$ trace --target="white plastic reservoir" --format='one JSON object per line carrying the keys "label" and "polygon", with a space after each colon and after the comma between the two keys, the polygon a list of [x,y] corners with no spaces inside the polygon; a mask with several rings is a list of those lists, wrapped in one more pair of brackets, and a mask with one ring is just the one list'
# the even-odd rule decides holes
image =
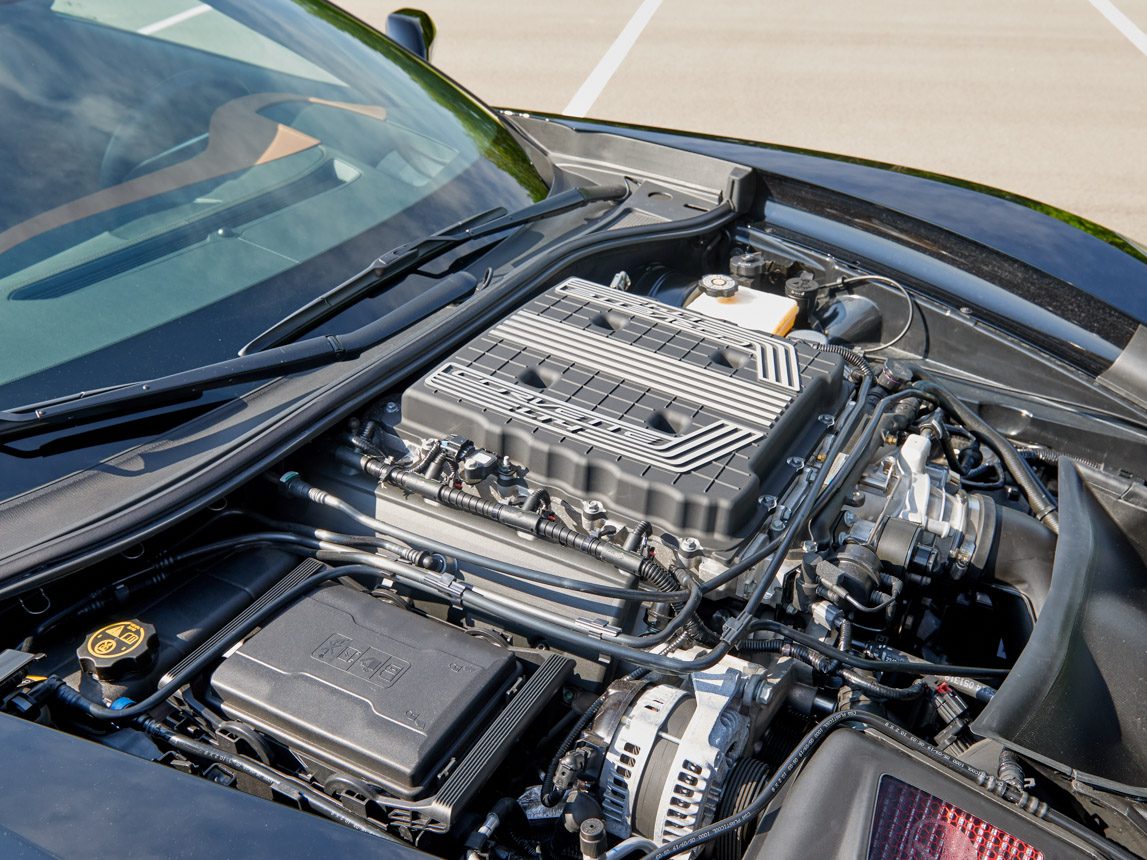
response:
{"label": "white plastic reservoir", "polygon": [[752,289],[740,288],[730,275],[705,275],[698,284],[698,288],[686,305],[692,311],[737,324],[744,327],[776,335],[786,335],[792,328],[796,320],[798,305],[794,300],[785,296]]}

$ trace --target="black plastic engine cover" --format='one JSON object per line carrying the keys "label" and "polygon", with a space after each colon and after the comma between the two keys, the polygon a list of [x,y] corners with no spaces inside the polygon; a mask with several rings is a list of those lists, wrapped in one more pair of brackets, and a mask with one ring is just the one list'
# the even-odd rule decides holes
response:
{"label": "black plastic engine cover", "polygon": [[828,427],[821,415],[835,416],[847,396],[842,357],[802,342],[771,336],[642,297],[571,278],[521,308],[463,348],[404,393],[401,431],[412,440],[458,434],[527,468],[529,480],[577,499],[598,498],[608,502],[611,513],[650,521],[668,530],[709,539],[712,548],[744,538],[759,524],[761,496],[781,494],[796,474],[790,457],[807,457]]}
{"label": "black plastic engine cover", "polygon": [[250,723],[306,758],[332,770],[362,776],[405,798],[420,796],[449,758],[486,723],[486,717],[504,701],[501,695],[520,668],[510,651],[472,637],[455,627],[423,617],[346,586],[338,585],[317,590],[290,607],[228,656],[212,676],[211,684],[227,715]]}

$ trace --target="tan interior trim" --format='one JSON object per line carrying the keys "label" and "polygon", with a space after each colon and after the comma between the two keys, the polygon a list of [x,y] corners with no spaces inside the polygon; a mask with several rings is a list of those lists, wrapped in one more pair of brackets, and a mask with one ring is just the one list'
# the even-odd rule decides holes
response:
{"label": "tan interior trim", "polygon": [[103,212],[298,153],[317,145],[319,140],[260,115],[258,111],[275,104],[294,101],[302,101],[349,111],[380,120],[386,119],[386,110],[380,106],[352,104],[285,93],[264,93],[240,97],[225,103],[213,112],[209,125],[208,145],[203,152],[186,161],[99,191],[37,215],[0,233],[0,255],[20,244],[54,229]]}

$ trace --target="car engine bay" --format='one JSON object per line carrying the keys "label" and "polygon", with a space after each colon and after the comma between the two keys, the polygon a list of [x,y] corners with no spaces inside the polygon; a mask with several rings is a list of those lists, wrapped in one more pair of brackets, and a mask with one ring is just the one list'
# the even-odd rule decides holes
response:
{"label": "car engine bay", "polygon": [[[411,850],[470,860],[557,857],[1124,857],[1147,847],[1141,788],[1147,785],[1147,733],[1131,731],[1143,693],[1105,689],[1106,668],[1130,659],[1117,643],[1147,632],[1141,597],[1147,494],[1137,462],[1091,461],[1104,440],[1034,422],[994,427],[990,392],[968,401],[976,382],[915,363],[921,327],[938,326],[937,303],[889,276],[753,227],[670,260],[605,258],[551,283],[473,340],[411,373],[405,384],[296,451],[261,479],[144,544],[44,593],[46,604],[8,607],[0,690],[7,711],[256,796],[285,802]],[[1083,594],[1118,603],[1117,621],[1088,620]],[[911,855],[923,827],[951,853]],[[1021,362],[1019,347],[1001,347],[999,360]]]}

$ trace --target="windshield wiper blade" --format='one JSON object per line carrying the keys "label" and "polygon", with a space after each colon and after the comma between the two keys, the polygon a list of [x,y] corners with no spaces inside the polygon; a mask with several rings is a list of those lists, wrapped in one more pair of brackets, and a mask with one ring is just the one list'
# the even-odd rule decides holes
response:
{"label": "windshield wiper blade", "polygon": [[464,298],[473,292],[479,280],[471,273],[463,271],[447,276],[419,295],[367,325],[346,334],[318,336],[253,354],[242,356],[153,379],[74,394],[0,411],[0,439],[24,436],[47,428],[78,425],[118,415],[138,413],[157,406],[197,399],[203,392],[243,383],[280,377],[289,373],[354,359],[370,348],[446,306]]}
{"label": "windshield wiper blade", "polygon": [[0,439],[19,437],[53,427],[79,425],[114,416],[142,412],[153,407],[197,399],[205,391],[279,377],[289,373],[356,358],[367,349],[446,306],[464,298],[474,290],[479,280],[467,270],[448,275],[389,313],[348,334],[316,336],[292,343],[282,343],[395,277],[459,244],[600,200],[617,199],[629,194],[625,186],[597,186],[569,190],[510,214],[499,208],[477,215],[422,240],[404,245],[383,256],[370,268],[292,314],[247,345],[237,357],[158,378],[77,393],[0,411]]}
{"label": "windshield wiper blade", "polygon": [[239,356],[247,356],[280,345],[336,314],[378,289],[387,282],[402,275],[467,242],[571,210],[593,202],[624,198],[629,192],[625,185],[575,187],[508,214],[501,208],[489,210],[454,224],[423,238],[398,246],[376,259],[370,266],[289,314],[258,335],[240,349]]}

